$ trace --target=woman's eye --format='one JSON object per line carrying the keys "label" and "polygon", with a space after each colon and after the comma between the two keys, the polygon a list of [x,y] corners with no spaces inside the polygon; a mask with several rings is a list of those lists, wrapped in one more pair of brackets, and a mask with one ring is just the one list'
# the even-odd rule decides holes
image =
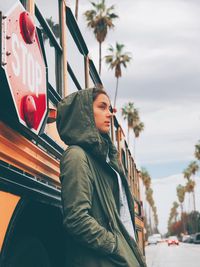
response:
{"label": "woman's eye", "polygon": [[105,110],[107,108],[104,106],[100,106],[100,109]]}

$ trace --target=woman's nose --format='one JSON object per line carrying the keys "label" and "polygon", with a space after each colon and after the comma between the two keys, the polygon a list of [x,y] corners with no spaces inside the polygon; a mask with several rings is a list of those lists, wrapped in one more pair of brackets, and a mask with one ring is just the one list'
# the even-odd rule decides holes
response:
{"label": "woman's nose", "polygon": [[112,111],[109,109],[107,113],[107,116],[112,117],[113,115]]}

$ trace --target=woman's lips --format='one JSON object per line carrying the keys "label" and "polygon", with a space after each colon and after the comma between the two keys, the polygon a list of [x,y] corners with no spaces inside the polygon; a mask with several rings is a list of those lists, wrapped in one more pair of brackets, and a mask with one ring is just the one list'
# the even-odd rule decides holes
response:
{"label": "woman's lips", "polygon": [[104,122],[106,125],[110,125],[110,121],[106,121]]}

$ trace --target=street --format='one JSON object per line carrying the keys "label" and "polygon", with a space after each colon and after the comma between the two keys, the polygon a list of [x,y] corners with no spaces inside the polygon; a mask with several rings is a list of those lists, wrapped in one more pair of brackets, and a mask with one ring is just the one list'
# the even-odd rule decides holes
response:
{"label": "street", "polygon": [[157,245],[150,245],[145,247],[146,254],[147,266],[150,267],[199,267],[200,265],[200,245],[182,243],[178,246],[173,245],[168,247],[167,243],[161,243]]}

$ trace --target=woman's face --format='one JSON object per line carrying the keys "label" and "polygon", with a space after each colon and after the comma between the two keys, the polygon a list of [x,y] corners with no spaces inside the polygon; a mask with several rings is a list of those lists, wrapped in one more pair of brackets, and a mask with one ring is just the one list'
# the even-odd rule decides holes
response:
{"label": "woman's face", "polygon": [[93,110],[94,114],[95,124],[98,130],[102,133],[108,133],[110,129],[111,120],[112,114],[110,110],[110,101],[108,97],[104,94],[99,94],[93,103]]}

